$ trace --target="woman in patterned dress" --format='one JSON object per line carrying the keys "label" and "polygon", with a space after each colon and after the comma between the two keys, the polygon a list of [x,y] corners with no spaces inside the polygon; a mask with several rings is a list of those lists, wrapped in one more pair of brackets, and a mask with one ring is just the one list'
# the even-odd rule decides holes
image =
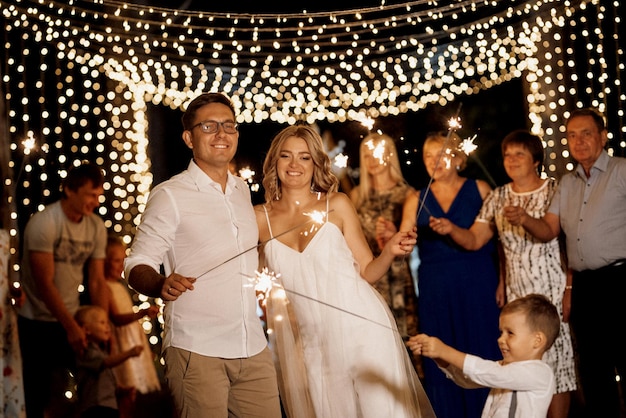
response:
{"label": "woman in patterned dress", "polygon": [[[407,195],[415,191],[403,178],[395,145],[393,139],[385,134],[371,133],[362,140],[360,147],[360,184],[351,190],[350,197],[354,204],[365,236],[375,257],[381,253],[384,243],[377,239],[376,232],[378,222],[385,221],[394,223],[396,229],[399,228],[402,216],[402,208]],[[400,334],[404,337],[417,334],[416,294],[408,264],[409,258],[399,257],[392,262],[390,269],[374,285],[390,307],[396,321]]]}
{"label": "woman in patterned dress", "polygon": [[543,160],[543,148],[540,138],[524,130],[516,130],[506,136],[502,143],[504,167],[512,182],[497,188],[486,198],[474,223],[469,229],[460,228],[444,218],[431,218],[430,225],[439,234],[448,235],[458,244],[467,249],[472,250],[479,248],[497,233],[503,248],[505,257],[504,281],[508,301],[533,293],[544,294],[557,307],[562,318],[560,334],[552,348],[544,356],[544,360],[552,366],[556,377],[557,387],[548,412],[548,418],[564,418],[568,416],[571,394],[576,388],[576,379],[573,348],[568,323],[571,284],[567,285],[571,279],[565,272],[557,239],[544,243],[534,238],[521,227],[510,224],[503,215],[505,206],[523,206],[530,215],[539,218],[543,216],[558,185],[556,179],[543,179],[539,175]]}

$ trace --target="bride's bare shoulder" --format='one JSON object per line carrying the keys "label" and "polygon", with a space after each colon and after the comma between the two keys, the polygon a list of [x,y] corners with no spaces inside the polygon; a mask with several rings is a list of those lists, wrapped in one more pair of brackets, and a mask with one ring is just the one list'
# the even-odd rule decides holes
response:
{"label": "bride's bare shoulder", "polygon": [[332,192],[328,194],[329,202],[331,203],[342,204],[348,204],[352,205],[352,201],[348,196],[348,195],[342,192]]}
{"label": "bride's bare shoulder", "polygon": [[342,218],[346,215],[350,214],[350,217],[357,212],[354,205],[350,198],[343,192],[334,192],[329,195],[329,207],[331,211],[335,212],[335,215],[340,215]]}

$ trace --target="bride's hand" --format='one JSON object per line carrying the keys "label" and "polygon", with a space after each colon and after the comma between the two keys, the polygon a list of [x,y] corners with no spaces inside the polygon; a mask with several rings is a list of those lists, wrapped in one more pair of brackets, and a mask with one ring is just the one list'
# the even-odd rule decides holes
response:
{"label": "bride's hand", "polygon": [[391,253],[395,256],[405,256],[411,253],[417,241],[417,237],[416,228],[413,228],[413,230],[404,232],[398,232],[394,234],[388,243]]}
{"label": "bride's hand", "polygon": [[389,240],[390,240],[397,231],[395,225],[390,221],[380,216],[377,220],[375,228],[376,240],[378,246],[381,251]]}

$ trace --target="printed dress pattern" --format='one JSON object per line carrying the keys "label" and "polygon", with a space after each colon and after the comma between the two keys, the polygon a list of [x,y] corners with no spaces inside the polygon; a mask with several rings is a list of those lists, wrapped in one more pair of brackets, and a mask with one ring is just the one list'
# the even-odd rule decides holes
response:
{"label": "printed dress pattern", "polygon": [[[530,192],[517,193],[512,190],[510,183],[495,189],[487,198],[476,220],[495,223],[505,253],[506,265],[506,286],[507,300],[511,301],[530,293],[544,294],[556,306],[561,318],[563,317],[562,304],[566,277],[561,259],[558,239],[545,243],[537,240],[520,226],[511,225],[504,219],[503,208],[508,205],[517,205],[523,207],[531,217],[540,218],[545,214],[557,186],[556,179],[548,179],[539,189]],[[552,347],[544,355],[544,361],[551,365],[555,373],[558,393],[576,390],[575,360],[569,324],[562,321],[560,333]]]}
{"label": "printed dress pattern", "polygon": [[[411,336],[417,334],[416,294],[408,264],[409,258],[395,258],[388,272],[373,285],[384,298],[393,313],[399,331],[402,336]],[[371,191],[368,195],[356,209],[366,238],[374,256],[378,256],[381,252],[376,241],[375,227],[378,218],[382,217],[393,222],[398,228],[402,217],[402,208],[408,191],[413,189],[405,183],[400,183],[387,191]]]}

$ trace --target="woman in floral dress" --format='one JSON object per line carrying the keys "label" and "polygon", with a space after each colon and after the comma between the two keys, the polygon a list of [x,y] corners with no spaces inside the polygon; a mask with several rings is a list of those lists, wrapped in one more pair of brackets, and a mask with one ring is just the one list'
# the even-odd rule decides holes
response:
{"label": "woman in floral dress", "polygon": [[[398,229],[402,218],[402,208],[407,195],[414,190],[403,178],[395,145],[392,138],[384,134],[372,133],[363,139],[360,146],[360,184],[351,190],[350,197],[356,208],[366,238],[374,256],[378,256],[385,243],[377,239],[376,231],[380,221],[392,222]],[[390,269],[374,286],[387,302],[396,320],[399,331],[403,337],[417,334],[416,294],[409,266],[409,257],[395,259]]]}

